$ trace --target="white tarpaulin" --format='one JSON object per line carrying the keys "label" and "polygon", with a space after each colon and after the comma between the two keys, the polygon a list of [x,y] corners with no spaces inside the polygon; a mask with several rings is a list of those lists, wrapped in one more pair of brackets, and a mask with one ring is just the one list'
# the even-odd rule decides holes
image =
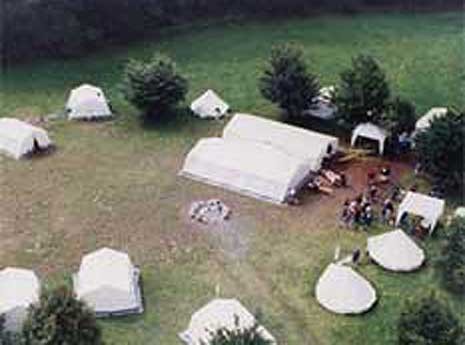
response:
{"label": "white tarpaulin", "polygon": [[352,131],[351,146],[355,146],[357,139],[361,137],[373,140],[378,142],[379,151],[380,155],[383,155],[385,146],[385,142],[388,136],[389,135],[387,131],[380,127],[371,123],[364,123],[359,125]]}
{"label": "white tarpaulin", "polygon": [[291,189],[298,189],[302,182],[306,178],[309,171],[302,160],[286,154],[268,145],[239,140],[230,141],[219,138],[206,138],[199,141],[187,156],[180,174],[187,177],[231,190],[260,199],[276,203],[284,203]]}
{"label": "white tarpaulin", "polygon": [[[187,330],[179,334],[180,339],[187,345],[197,345],[208,344],[211,339],[211,333],[221,329],[226,329],[231,331],[239,329],[243,330],[248,329],[254,326],[256,322],[255,317],[238,301],[234,299],[215,299],[192,315],[189,325]],[[263,326],[259,326],[258,330],[263,338],[272,342],[272,344],[276,344],[275,339]]]}
{"label": "white tarpaulin", "polygon": [[108,248],[103,248],[83,257],[79,271],[74,277],[74,290],[78,298],[86,302],[95,311],[98,316],[115,315],[139,313],[143,311],[140,292],[139,281],[139,270],[133,266],[129,257],[126,253],[119,252]]}
{"label": "white tarpaulin", "polygon": [[256,116],[245,114],[236,114],[223,130],[223,138],[227,140],[232,140],[236,139],[269,145],[287,154],[298,158],[306,162],[309,170],[316,171],[320,169],[323,158],[328,155],[335,153],[338,147],[338,138],[320,133],[304,129]]}
{"label": "white tarpaulin", "polygon": [[69,119],[95,119],[111,117],[112,115],[108,102],[101,88],[88,84],[84,84],[72,90],[69,96],[66,107]]}
{"label": "white tarpaulin", "polygon": [[204,94],[191,103],[191,109],[195,114],[201,118],[220,118],[226,115],[229,109],[229,105],[225,102],[212,90],[207,90]]}
{"label": "white tarpaulin", "polygon": [[330,264],[323,273],[319,279],[316,286],[316,298],[321,305],[328,310],[338,314],[360,314],[367,311],[373,306],[377,299],[376,292],[370,283],[363,277],[350,267],[338,264]]}
{"label": "white tarpaulin", "polygon": [[426,195],[418,193],[412,192],[408,192],[404,199],[400,204],[398,208],[396,222],[398,226],[403,216],[403,215],[407,213],[419,216],[426,220],[430,226],[430,234],[436,226],[438,221],[444,212],[445,206],[445,201],[441,199],[436,198]]}
{"label": "white tarpaulin", "polygon": [[23,323],[27,315],[27,309],[32,304],[39,301],[40,287],[39,280],[33,271],[11,267],[0,270],[0,314],[5,317],[5,329],[12,332],[20,331]]}
{"label": "white tarpaulin", "polygon": [[18,159],[27,154],[32,152],[37,149],[46,149],[52,144],[45,130],[41,128],[33,126],[25,122],[12,118],[0,118],[0,151],[11,157]]}
{"label": "white tarpaulin", "polygon": [[417,132],[425,130],[429,128],[431,123],[434,119],[439,118],[447,114],[448,109],[446,108],[441,107],[437,107],[431,109],[423,116],[416,122],[415,131]]}
{"label": "white tarpaulin", "polygon": [[374,261],[384,268],[393,271],[406,272],[418,269],[423,263],[425,259],[424,251],[402,230],[399,229],[368,238],[368,244],[367,249],[370,256]]}

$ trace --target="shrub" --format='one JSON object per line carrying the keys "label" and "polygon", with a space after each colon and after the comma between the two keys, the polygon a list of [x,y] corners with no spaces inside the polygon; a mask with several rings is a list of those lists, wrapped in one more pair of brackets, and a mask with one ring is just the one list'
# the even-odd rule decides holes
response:
{"label": "shrub", "polygon": [[123,89],[126,99],[142,112],[143,115],[150,117],[158,116],[164,113],[171,113],[178,104],[185,99],[188,88],[187,80],[178,73],[175,63],[169,57],[159,54],[155,54],[151,60],[147,63],[135,60],[131,60],[127,65],[124,72]]}
{"label": "shrub", "polygon": [[458,319],[449,307],[441,301],[433,294],[415,301],[409,301],[401,314],[398,324],[398,341],[399,345],[460,345],[464,335],[464,331]]}
{"label": "shrub", "polygon": [[53,291],[47,291],[42,294],[38,304],[31,306],[23,330],[24,339],[27,345],[54,345],[58,344],[77,345],[98,345],[103,344],[101,337],[101,331],[96,322],[94,313],[82,302],[77,300],[69,289],[63,287]]}
{"label": "shrub", "polygon": [[293,117],[300,116],[302,112],[307,109],[314,103],[314,98],[319,94],[319,85],[316,77],[309,72],[306,64],[303,58],[303,53],[301,48],[297,46],[289,44],[282,45],[273,47],[269,60],[266,65],[262,76],[259,81],[260,89],[263,96],[270,101],[277,104],[288,116]]}
{"label": "shrub", "polygon": [[5,330],[4,325],[5,321],[3,317],[0,314],[0,345],[19,345],[23,344],[23,340],[19,334],[13,334]]}
{"label": "shrub", "polygon": [[411,133],[415,128],[417,116],[415,105],[411,102],[396,96],[388,105],[385,115],[383,119],[383,124],[385,128],[389,130],[394,134],[398,134],[404,132]]}

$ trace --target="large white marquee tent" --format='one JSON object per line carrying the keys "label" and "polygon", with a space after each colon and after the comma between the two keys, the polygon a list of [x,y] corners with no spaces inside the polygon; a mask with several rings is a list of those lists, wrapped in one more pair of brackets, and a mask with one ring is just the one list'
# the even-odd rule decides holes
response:
{"label": "large white marquee tent", "polygon": [[5,329],[12,332],[20,331],[23,323],[27,315],[27,309],[32,304],[38,302],[40,291],[40,284],[38,279],[34,272],[24,269],[8,267],[0,271],[0,314],[5,317]]}
{"label": "large white marquee tent", "polygon": [[431,123],[434,119],[442,117],[446,115],[448,110],[447,108],[441,107],[434,107],[436,108],[431,108],[428,112],[419,119],[417,120],[415,128],[415,132],[417,132],[425,130],[429,128]]}
{"label": "large white marquee tent", "polygon": [[351,146],[355,146],[357,139],[361,137],[376,141],[378,142],[379,154],[383,156],[385,145],[386,140],[389,135],[386,130],[374,124],[370,123],[363,123],[356,126],[352,133]]}
{"label": "large white marquee tent", "polygon": [[220,118],[226,115],[229,109],[229,105],[225,102],[212,90],[208,90],[198,98],[192,102],[190,108],[198,117],[203,118]]}
{"label": "large white marquee tent", "polygon": [[[200,345],[207,343],[211,340],[211,333],[225,328],[229,330],[246,329],[253,327],[256,322],[255,317],[238,301],[234,299],[215,299],[192,315],[188,328],[183,332],[179,334],[180,339],[187,345]],[[274,338],[263,326],[259,326],[258,330],[263,338],[269,340],[273,344],[277,344]],[[238,323],[236,326],[236,319]]]}
{"label": "large white marquee tent", "polygon": [[66,107],[69,119],[82,119],[82,120],[107,118],[113,116],[107,100],[103,91],[101,88],[88,84],[84,84],[71,91],[67,102]]}
{"label": "large white marquee tent", "polygon": [[0,151],[11,157],[18,159],[38,149],[45,149],[52,145],[52,143],[44,129],[33,126],[27,123],[14,118],[0,118]]}
{"label": "large white marquee tent", "polygon": [[139,284],[139,270],[134,267],[128,255],[125,253],[106,248],[102,248],[83,257],[79,271],[73,278],[74,290],[78,298],[86,302],[96,312],[97,316],[101,316],[122,315],[140,313],[143,311],[141,292]]}
{"label": "large white marquee tent", "polygon": [[377,299],[375,290],[372,286],[370,282],[363,277],[350,267],[333,263],[328,266],[319,279],[316,286],[316,297],[318,301],[325,309],[338,314],[360,314],[369,310],[375,303]]}
{"label": "large white marquee tent", "polygon": [[368,244],[367,249],[370,256],[374,261],[387,270],[402,272],[412,271],[418,269],[425,262],[425,256],[424,251],[402,230],[398,229],[383,234],[371,237],[368,240]]}

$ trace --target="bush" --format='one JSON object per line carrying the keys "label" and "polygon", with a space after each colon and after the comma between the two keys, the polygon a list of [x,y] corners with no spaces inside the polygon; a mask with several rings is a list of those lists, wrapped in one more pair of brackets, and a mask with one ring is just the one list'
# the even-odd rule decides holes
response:
{"label": "bush", "polygon": [[5,321],[3,317],[0,314],[0,345],[19,345],[23,344],[23,340],[19,334],[13,334],[5,330],[4,325]]}
{"label": "bush", "polygon": [[396,96],[394,100],[389,103],[383,120],[383,126],[394,134],[398,134],[403,132],[412,133],[415,127],[417,116],[415,105],[411,102]]}
{"label": "bush", "polygon": [[398,341],[399,345],[461,345],[463,340],[464,332],[459,320],[449,307],[441,301],[433,294],[415,301],[409,301],[401,314],[398,324]]}
{"label": "bush", "polygon": [[178,73],[175,63],[169,57],[159,54],[155,54],[151,60],[147,63],[135,60],[131,60],[127,65],[124,74],[123,89],[126,99],[142,112],[146,116],[152,117],[159,116],[164,113],[171,113],[178,103],[184,100],[188,89],[188,84],[186,79]]}
{"label": "bush", "polygon": [[59,344],[76,345],[98,345],[103,344],[101,337],[101,331],[96,322],[94,313],[82,302],[77,300],[69,289],[63,287],[53,291],[44,292],[41,296],[38,304],[31,306],[23,329],[24,340],[27,345],[55,345]]}
{"label": "bush", "polygon": [[299,116],[314,103],[314,98],[319,94],[319,85],[316,77],[308,72],[306,63],[303,58],[303,53],[301,48],[297,46],[289,44],[284,44],[273,48],[269,60],[266,65],[262,76],[259,81],[260,89],[263,96],[270,101],[277,104],[290,118]]}

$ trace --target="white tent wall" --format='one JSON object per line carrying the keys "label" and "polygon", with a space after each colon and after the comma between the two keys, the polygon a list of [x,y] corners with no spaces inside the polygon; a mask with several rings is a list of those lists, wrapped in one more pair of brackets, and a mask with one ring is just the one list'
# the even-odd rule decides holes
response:
{"label": "white tent wall", "polygon": [[66,107],[68,114],[68,118],[76,120],[79,119],[94,119],[111,117],[112,115],[108,102],[104,94],[102,89],[88,84],[84,84],[72,90],[67,102]]}
{"label": "white tent wall", "polygon": [[388,136],[388,132],[380,127],[371,123],[364,123],[358,125],[353,131],[351,141],[351,146],[355,146],[358,138],[361,137],[368,139],[373,140],[378,142],[379,151],[380,155],[384,155],[385,143]]}
{"label": "white tent wall", "polygon": [[434,119],[442,117],[446,115],[448,110],[447,108],[443,107],[434,107],[436,108],[431,108],[428,112],[419,119],[417,120],[415,128],[415,132],[417,132],[425,130],[429,128],[431,123]]}
{"label": "white tent wall", "polygon": [[192,102],[190,108],[195,114],[201,118],[219,118],[223,117],[227,113],[229,109],[229,105],[225,102],[212,90],[208,90],[198,98]]}
{"label": "white tent wall", "polygon": [[102,286],[104,287],[76,296],[80,299],[86,302],[95,312],[114,313],[121,311],[136,309],[138,308],[138,303],[134,291],[128,291],[120,290],[107,286]]}

